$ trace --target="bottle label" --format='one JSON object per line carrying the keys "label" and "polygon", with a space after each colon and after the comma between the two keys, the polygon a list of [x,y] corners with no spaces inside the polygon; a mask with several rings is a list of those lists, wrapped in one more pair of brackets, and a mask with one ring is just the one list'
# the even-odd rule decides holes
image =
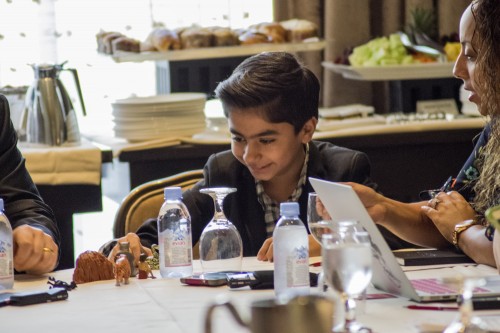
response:
{"label": "bottle label", "polygon": [[12,253],[11,245],[5,242],[1,241],[0,242],[0,279],[8,279],[12,278],[13,274],[13,264],[12,257],[11,253]]}
{"label": "bottle label", "polygon": [[188,233],[185,229],[178,228],[174,231],[170,230],[165,230],[163,242],[165,253],[164,263],[165,267],[170,267],[191,266],[191,240]]}
{"label": "bottle label", "polygon": [[294,287],[298,287],[309,286],[309,271],[308,248],[305,246],[302,246],[295,248],[291,255],[287,257],[287,287],[291,288]]}

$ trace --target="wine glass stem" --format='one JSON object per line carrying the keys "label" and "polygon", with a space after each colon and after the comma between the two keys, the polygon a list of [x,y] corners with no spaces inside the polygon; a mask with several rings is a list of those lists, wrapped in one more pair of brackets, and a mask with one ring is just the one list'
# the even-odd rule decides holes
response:
{"label": "wine glass stem", "polygon": [[214,220],[225,220],[226,218],[222,209],[223,205],[224,196],[218,194],[216,195],[215,206],[215,211]]}
{"label": "wine glass stem", "polygon": [[464,289],[462,295],[462,303],[460,306],[460,319],[462,323],[464,326],[468,326],[470,324],[472,312],[473,312],[472,297],[472,291],[470,287],[468,286],[469,287],[464,287]]}
{"label": "wine glass stem", "polygon": [[351,324],[356,322],[356,305],[355,300],[351,298],[348,295],[344,294],[343,295],[345,311],[345,328],[347,332],[349,332],[349,328]]}

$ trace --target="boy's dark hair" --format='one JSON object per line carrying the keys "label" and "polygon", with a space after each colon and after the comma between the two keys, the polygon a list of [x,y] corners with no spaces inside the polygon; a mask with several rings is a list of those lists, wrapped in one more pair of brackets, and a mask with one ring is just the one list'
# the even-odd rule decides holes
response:
{"label": "boy's dark hair", "polygon": [[305,123],[313,117],[318,118],[318,109],[320,84],[315,75],[308,69],[293,55],[285,52],[265,52],[246,59],[235,69],[229,78],[219,83],[214,93],[222,102],[226,118],[233,107],[242,109],[259,107],[263,108],[263,117],[268,121],[274,123],[286,122],[293,125],[296,133],[300,131]]}

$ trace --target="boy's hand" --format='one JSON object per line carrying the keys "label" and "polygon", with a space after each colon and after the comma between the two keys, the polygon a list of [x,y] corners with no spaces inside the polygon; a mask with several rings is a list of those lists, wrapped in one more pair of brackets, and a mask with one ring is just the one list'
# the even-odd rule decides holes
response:
{"label": "boy's hand", "polygon": [[[266,261],[273,262],[273,239],[272,237],[265,240],[262,246],[257,255],[257,259],[260,261]],[[309,251],[309,256],[312,257],[317,256],[321,256],[321,245],[316,241],[312,235],[308,235]]]}
{"label": "boy's hand", "polygon": [[260,261],[266,261],[273,262],[273,238],[271,237],[267,239],[266,239],[263,244],[257,255],[257,259]]}
{"label": "boy's hand", "polygon": [[117,240],[117,244],[113,248],[108,257],[109,260],[113,262],[116,255],[119,251],[119,242],[128,242],[130,245],[130,251],[133,255],[135,264],[138,265],[141,252],[142,253],[146,253],[148,257],[152,255],[151,250],[142,246],[140,242],[140,238],[134,233],[128,233],[127,235]]}

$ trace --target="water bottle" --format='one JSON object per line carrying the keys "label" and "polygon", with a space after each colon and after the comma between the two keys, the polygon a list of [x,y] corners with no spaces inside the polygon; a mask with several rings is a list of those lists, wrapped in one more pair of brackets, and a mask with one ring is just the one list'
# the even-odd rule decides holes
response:
{"label": "water bottle", "polygon": [[281,217],[277,223],[273,233],[274,274],[274,288],[276,296],[285,295],[308,294],[310,285],[309,276],[309,256],[308,235],[305,226],[299,217],[299,204],[294,202],[281,203],[280,210]]}
{"label": "water bottle", "polygon": [[4,201],[0,197],[0,290],[7,289],[12,289],[14,281],[14,274],[13,249],[13,234],[12,229],[10,223],[8,219],[4,213]]}
{"label": "water bottle", "polygon": [[192,265],[192,249],[191,218],[187,208],[182,201],[182,192],[180,187],[168,187],[164,189],[164,202],[160,210],[157,221],[158,227],[160,273],[163,278],[177,278],[192,275],[193,268]]}

